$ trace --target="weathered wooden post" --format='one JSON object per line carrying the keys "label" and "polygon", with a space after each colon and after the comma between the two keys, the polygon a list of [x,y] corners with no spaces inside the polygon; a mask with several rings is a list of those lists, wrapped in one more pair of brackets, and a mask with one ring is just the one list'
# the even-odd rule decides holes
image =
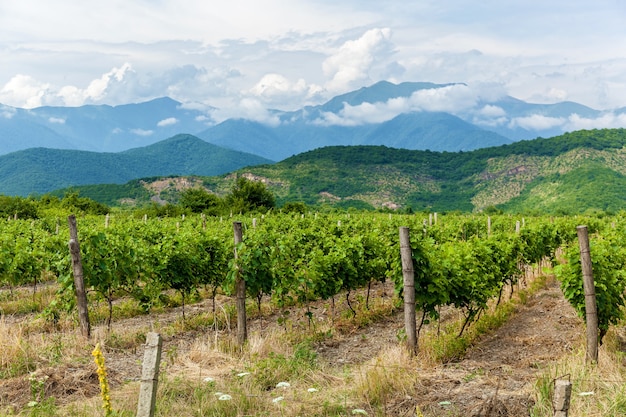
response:
{"label": "weathered wooden post", "polygon": [[568,417],[572,387],[572,383],[570,381],[562,380],[556,380],[555,383],[554,395],[553,399],[554,417]]}
{"label": "weathered wooden post", "polygon": [[90,325],[87,304],[87,299],[86,295],[80,249],[77,231],[77,227],[75,215],[71,214],[68,218],[68,222],[70,231],[70,239],[68,244],[70,252],[72,264],[75,289],[81,334],[86,338],[90,338]]}
{"label": "weathered wooden post", "polygon": [[403,278],[404,314],[405,324],[405,329],[407,337],[407,347],[412,355],[416,354],[417,350],[416,316],[415,305],[415,294],[414,271],[412,257],[412,251],[410,243],[409,231],[409,227],[400,227],[399,231],[400,237],[400,246],[402,266]]}
{"label": "weathered wooden post", "polygon": [[583,286],[585,297],[586,326],[587,346],[587,352],[586,359],[588,362],[597,363],[598,359],[598,316],[594,281],[592,267],[587,226],[577,226],[577,231],[579,243],[581,260],[581,265],[583,276]]}
{"label": "weathered wooden post", "polygon": [[142,369],[142,373],[139,397],[137,413],[136,417],[153,417],[155,413],[156,398],[162,345],[162,339],[159,333],[150,332],[146,336],[146,344]]}
{"label": "weathered wooden post", "polygon": [[[247,339],[246,299],[246,284],[244,279],[242,279],[240,271],[237,270],[235,281],[236,293],[237,326],[237,338],[239,346],[243,346]],[[237,262],[237,245],[242,242],[242,222],[237,221],[233,222],[234,238],[235,247],[234,252],[235,262]]]}

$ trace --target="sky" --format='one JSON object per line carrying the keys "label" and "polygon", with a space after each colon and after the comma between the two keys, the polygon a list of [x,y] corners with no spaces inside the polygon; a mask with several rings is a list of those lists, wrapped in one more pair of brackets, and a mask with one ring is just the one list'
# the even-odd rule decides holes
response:
{"label": "sky", "polygon": [[98,104],[119,105],[168,96],[188,106],[205,111],[215,123],[233,116],[263,120],[268,109],[291,110],[322,103],[335,96],[381,81],[402,82],[464,83],[464,96],[487,97],[507,95],[536,104],[574,101],[602,111],[626,107],[626,3],[622,0],[377,0],[231,0],[224,2],[200,0],[0,0],[0,104],[22,108]]}

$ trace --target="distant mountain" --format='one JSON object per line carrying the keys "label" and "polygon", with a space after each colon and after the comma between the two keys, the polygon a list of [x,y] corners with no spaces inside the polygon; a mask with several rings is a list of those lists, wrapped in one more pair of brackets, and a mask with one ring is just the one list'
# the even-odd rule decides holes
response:
{"label": "distant mountain", "polygon": [[0,105],[0,153],[42,146],[48,148],[83,150],[99,152],[116,152],[149,145],[181,133],[192,133],[204,130],[207,126],[203,121],[207,117],[203,112],[184,108],[181,103],[169,98],[161,98],[142,103],[116,106],[100,105],[88,105],[77,107],[41,107],[29,110],[15,109]]}
{"label": "distant mountain", "polygon": [[191,135],[178,135],[149,146],[118,153],[101,153],[84,151],[36,148],[20,151],[0,156],[0,194],[11,195],[23,195],[42,194],[65,187],[88,184],[121,184],[136,178],[172,175],[191,175],[212,176],[227,173],[245,166],[272,163],[268,160],[254,155],[217,147]]}
{"label": "distant mountain", "polygon": [[[521,141],[512,144],[459,153],[423,151],[390,148],[385,146],[340,146],[326,147],[306,152],[273,164],[246,167],[227,175],[197,179],[210,191],[220,195],[231,189],[237,177],[242,176],[263,181],[275,195],[279,206],[287,202],[301,201],[313,207],[322,204],[344,208],[393,209],[421,211],[462,211],[501,210],[533,214],[571,214],[589,211],[623,211],[626,204],[626,128],[572,132],[553,138]],[[155,189],[150,180],[129,182],[126,186],[79,187],[81,195],[93,198],[108,203],[132,197],[146,202],[151,197],[176,200],[182,178],[172,178],[172,187]]]}
{"label": "distant mountain", "polygon": [[[385,145],[413,150],[466,151],[540,137],[551,137],[563,134],[571,118],[597,118],[607,113],[575,103],[533,104],[507,96],[491,99],[468,97],[465,84],[437,84],[425,82],[406,82],[398,84],[383,81],[336,97],[320,105],[304,107],[295,111],[268,110],[275,123],[266,124],[251,120],[231,119],[215,124],[207,112],[192,108],[169,98],[161,98],[142,103],[115,106],[89,105],[78,107],[43,107],[27,110],[0,105],[0,154],[37,147],[105,152],[118,152],[149,145],[181,133],[192,134],[212,144],[243,152],[255,154],[276,161],[320,147],[344,145]],[[626,113],[625,108],[614,110],[615,114]],[[445,113],[441,108],[457,110]],[[457,95],[448,93],[462,91]]]}

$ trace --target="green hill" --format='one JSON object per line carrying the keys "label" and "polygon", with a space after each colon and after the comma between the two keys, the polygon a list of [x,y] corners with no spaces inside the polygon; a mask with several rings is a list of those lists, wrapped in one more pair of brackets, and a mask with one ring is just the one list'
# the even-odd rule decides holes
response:
{"label": "green hill", "polygon": [[[237,170],[228,175],[201,178],[201,185],[219,195],[226,193],[238,174],[263,180],[276,196],[279,205],[289,201],[300,201],[312,205],[328,204],[333,206],[378,209],[382,208],[442,211],[477,211],[496,208],[511,211],[554,213],[576,213],[591,210],[619,211],[626,207],[626,134],[624,128],[574,132],[547,139],[542,138],[468,152],[447,152],[413,151],[377,146],[350,146],[326,147],[300,154],[271,165],[259,165]],[[173,196],[175,190],[165,188],[159,190]],[[149,181],[144,181],[142,188],[148,190]],[[154,187],[148,194],[154,196]]]}
{"label": "green hill", "polygon": [[118,153],[101,153],[84,151],[35,148],[0,156],[0,194],[22,196],[47,193],[60,188],[89,184],[122,184],[137,178],[167,175],[196,175],[209,176],[218,175],[238,169],[245,166],[272,162],[254,155],[227,149],[210,144],[192,135],[178,135],[146,147],[133,149]]}

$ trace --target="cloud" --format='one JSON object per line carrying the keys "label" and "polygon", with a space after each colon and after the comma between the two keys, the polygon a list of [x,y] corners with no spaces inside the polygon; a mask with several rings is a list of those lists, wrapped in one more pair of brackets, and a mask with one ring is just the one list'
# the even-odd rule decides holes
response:
{"label": "cloud", "polygon": [[393,46],[390,40],[392,31],[388,28],[377,28],[369,30],[356,40],[350,40],[344,43],[334,54],[330,56],[323,62],[322,67],[323,72],[330,80],[326,83],[325,88],[331,92],[342,92],[353,87],[357,83],[367,82],[369,79],[369,71],[373,63],[381,55],[388,55],[392,52]]}
{"label": "cloud", "polygon": [[[437,88],[424,89],[416,91],[409,97],[398,97],[390,99],[385,102],[365,103],[354,106],[345,103],[341,111],[337,114],[326,112],[314,123],[324,125],[335,125],[352,126],[370,123],[380,123],[390,120],[403,113],[424,111],[433,112],[448,112],[457,115],[474,112],[485,94],[481,90],[481,85],[474,87],[463,84],[455,84]],[[496,96],[492,89],[486,89],[486,95],[491,98]],[[492,112],[496,111],[495,107],[487,110]]]}
{"label": "cloud", "polygon": [[72,85],[68,85],[64,86],[58,91],[57,96],[61,98],[64,104],[70,106],[79,106],[88,103],[97,103],[111,95],[115,95],[115,91],[128,86],[127,80],[129,75],[134,72],[130,63],[125,63],[119,68],[115,67],[109,71],[103,74],[98,78],[91,81],[87,87],[83,89]]}
{"label": "cloud", "polygon": [[617,128],[626,128],[626,113],[617,114],[612,112],[603,114],[596,118],[585,118],[578,115],[574,114],[569,117],[564,125],[564,129],[567,131],[572,131],[586,129]]}
{"label": "cloud", "polygon": [[258,100],[251,98],[245,98],[241,100],[236,108],[224,108],[211,110],[209,113],[214,121],[218,123],[231,118],[247,119],[271,126],[278,126],[280,123],[280,118],[271,112]]}
{"label": "cloud", "polygon": [[260,81],[247,92],[269,106],[278,106],[282,108],[286,102],[297,102],[301,103],[307,101],[324,91],[322,87],[314,84],[308,85],[305,80],[301,78],[294,82],[292,82],[286,77],[280,74],[275,73],[271,73],[263,76]]}
{"label": "cloud", "polygon": [[491,118],[497,117],[501,117],[506,115],[506,111],[500,107],[495,105],[485,105],[485,106],[478,110],[477,114],[481,116],[483,116]]}
{"label": "cloud", "polygon": [[0,102],[5,103],[24,108],[32,108],[41,106],[43,97],[45,96],[51,85],[39,82],[29,75],[17,74],[10,79],[0,90]]}
{"label": "cloud", "polygon": [[566,119],[562,118],[550,117],[537,114],[532,115],[524,117],[519,117],[511,119],[509,123],[509,128],[514,128],[518,127],[529,130],[545,130],[555,128],[564,125]]}
{"label": "cloud", "polygon": [[65,124],[66,120],[67,119],[62,118],[50,117],[48,120],[49,123],[58,124]]}
{"label": "cloud", "polygon": [[178,123],[179,121],[179,120],[173,117],[172,117],[161,120],[157,124],[157,126],[160,127],[170,126]]}
{"label": "cloud", "polygon": [[146,136],[150,136],[155,132],[152,130],[147,130],[136,128],[138,129],[131,129],[131,132],[136,135],[141,136],[148,137]]}
{"label": "cloud", "polygon": [[525,129],[538,131],[559,128],[565,131],[587,130],[609,128],[626,128],[626,114],[622,113],[606,112],[595,118],[586,118],[576,114],[572,114],[565,118],[561,117],[549,117],[537,114],[526,117],[514,118],[509,123],[510,128],[520,127]]}

